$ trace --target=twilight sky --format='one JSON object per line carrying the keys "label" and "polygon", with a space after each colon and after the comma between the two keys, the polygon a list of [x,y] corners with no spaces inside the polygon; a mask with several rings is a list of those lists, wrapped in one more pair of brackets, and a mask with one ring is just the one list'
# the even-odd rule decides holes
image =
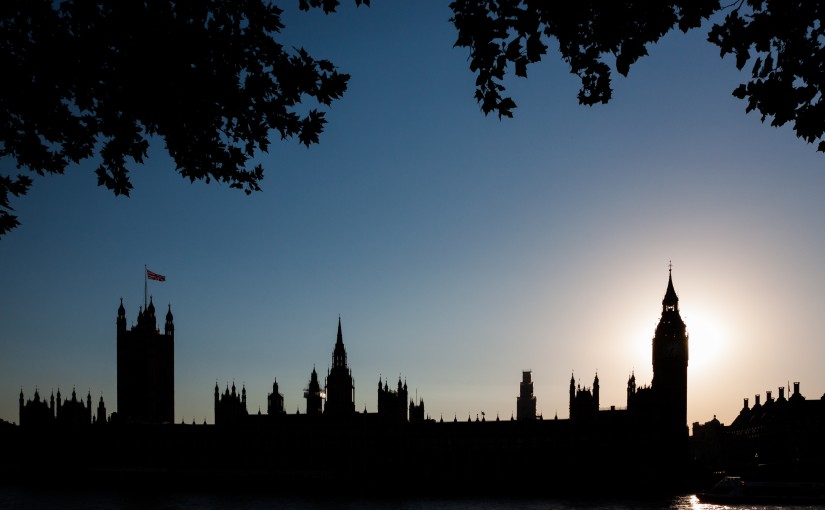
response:
{"label": "twilight sky", "polygon": [[[825,285],[825,158],[790,132],[763,124],[729,93],[746,77],[698,32],[669,34],[623,78],[615,76],[613,102],[590,108],[577,105],[578,83],[555,52],[528,69],[529,78],[509,82],[509,90],[519,106],[513,119],[484,118],[473,98],[475,77],[468,71],[467,50],[452,48],[456,36],[446,2],[378,2],[356,10],[348,1],[336,15],[287,11],[283,41],[330,60],[352,76],[347,94],[330,109],[321,143],[307,150],[296,141],[274,143],[265,163],[264,191],[250,196],[218,184],[190,183],[177,176],[160,140],[152,146],[147,164],[133,168],[134,196],[119,199],[96,185],[93,160],[71,169],[65,176],[37,178],[29,196],[13,202],[23,225],[0,242],[0,418],[16,422],[18,393],[91,392],[95,403],[102,393],[109,412],[116,411],[116,309],[122,296],[130,324],[143,301],[143,264],[168,278],[148,285],[161,318],[170,302],[175,319],[176,421],[213,422],[213,385],[246,384],[250,413],[266,407],[266,394],[277,377],[288,413],[306,409],[302,394],[314,365],[324,375],[330,364],[339,313],[356,389],[356,409],[375,411],[378,376],[405,379],[433,419],[514,413],[522,369],[532,369],[539,411],[547,418],[568,416],[567,387],[571,372],[587,387],[599,371],[602,406],[625,406],[626,381],[632,370],[641,384],[651,382],[651,344],[672,259],[674,283],[690,336],[688,421],[734,420],[745,398],[798,381],[806,398],[823,397],[825,346],[818,322]],[[0,158],[0,174],[13,173],[13,162]]]}

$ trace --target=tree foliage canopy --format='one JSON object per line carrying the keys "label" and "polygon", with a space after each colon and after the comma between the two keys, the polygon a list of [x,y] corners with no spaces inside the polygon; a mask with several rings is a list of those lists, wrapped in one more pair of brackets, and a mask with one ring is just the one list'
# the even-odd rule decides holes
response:
{"label": "tree foliage canopy", "polygon": [[[143,162],[151,137],[162,139],[180,174],[191,180],[220,181],[249,193],[259,190],[264,168],[249,161],[268,149],[272,132],[307,145],[317,143],[326,121],[323,112],[305,107],[305,100],[326,107],[345,93],[349,76],[338,72],[330,61],[315,59],[302,49],[286,50],[277,40],[283,11],[266,0],[202,0],[191,2],[169,0],[7,0],[0,3],[0,114],[0,158],[12,158],[18,167],[40,175],[63,173],[68,165],[93,157],[101,163],[97,168],[98,184],[125,196],[132,188],[127,164]],[[483,112],[511,118],[516,105],[503,84],[509,74],[526,78],[528,67],[546,56],[551,38],[557,40],[560,55],[582,82],[578,97],[581,104],[592,105],[611,100],[611,70],[625,76],[650,45],[675,28],[687,32],[714,18],[707,38],[725,55],[732,54],[739,70],[751,63],[751,79],[734,90],[733,95],[747,101],[747,111],[757,111],[775,127],[790,123],[798,136],[825,151],[825,106],[821,100],[825,78],[825,36],[822,19],[825,3],[808,0],[739,0],[722,7],[717,0],[641,0],[554,2],[542,0],[455,0],[450,4],[457,33],[456,46],[470,48],[470,70],[477,75],[475,96]],[[9,198],[26,194],[32,181],[28,175],[0,175],[0,236],[19,224]],[[298,0],[299,8],[335,12],[339,0]]]}
{"label": "tree foliage canopy", "polygon": [[751,80],[732,91],[736,97],[747,100],[747,111],[759,111],[763,122],[770,117],[772,126],[780,126],[790,122],[797,136],[810,143],[818,142],[817,149],[825,153],[825,103],[821,100],[825,86],[825,28],[823,24],[825,4],[815,1],[748,0],[746,10],[741,3],[727,15],[723,23],[713,26],[708,39],[719,47],[722,55],[731,54],[735,55],[737,68],[741,70],[752,60]]}
{"label": "tree foliage canopy", "polygon": [[450,4],[454,14],[452,21],[459,33],[455,45],[470,48],[470,70],[477,74],[475,97],[485,115],[494,112],[500,117],[511,117],[516,104],[505,92],[503,81],[509,73],[526,78],[528,64],[539,62],[548,53],[547,39],[556,39],[562,58],[580,79],[579,102],[587,106],[611,100],[611,62],[620,75],[627,75],[632,64],[647,53],[646,47],[677,27],[683,31],[696,28],[716,14],[725,18],[710,29],[708,40],[719,47],[722,55],[733,54],[740,70],[752,61],[751,79],[732,91],[736,97],[747,100],[747,111],[757,110],[776,127],[790,122],[799,137],[811,143],[818,141],[818,151],[825,151],[825,104],[821,101],[825,81],[825,34],[822,19],[825,3],[807,0],[740,0],[722,7],[717,0],[648,1],[644,0],[555,2],[536,0],[455,0]]}
{"label": "tree foliage canopy", "polygon": [[[100,163],[96,170],[98,182],[118,195],[130,195],[129,162],[140,163],[146,157],[150,136],[162,138],[179,174],[188,179],[218,180],[248,193],[258,190],[264,172],[260,164],[248,169],[249,159],[269,147],[271,131],[276,131],[282,139],[296,138],[305,145],[317,143],[326,121],[322,112],[297,108],[307,99],[326,106],[343,95],[349,76],[338,72],[330,61],[314,59],[302,49],[287,51],[275,38],[282,28],[280,8],[260,0],[139,1],[121,0],[7,0],[0,3],[0,68],[5,76],[0,82],[0,157],[12,157],[18,166],[40,175],[63,173],[68,165],[97,155]],[[29,175],[0,176],[0,236],[18,224],[8,199],[26,193],[31,183]],[[323,8],[326,13],[336,10],[337,0],[299,0],[301,9]]]}

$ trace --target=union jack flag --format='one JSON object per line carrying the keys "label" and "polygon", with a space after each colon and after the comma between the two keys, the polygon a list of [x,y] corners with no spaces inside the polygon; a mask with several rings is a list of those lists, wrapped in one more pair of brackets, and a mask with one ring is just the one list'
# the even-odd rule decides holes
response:
{"label": "union jack flag", "polygon": [[153,280],[162,282],[166,280],[166,277],[164,275],[158,274],[147,269],[146,274],[147,278]]}

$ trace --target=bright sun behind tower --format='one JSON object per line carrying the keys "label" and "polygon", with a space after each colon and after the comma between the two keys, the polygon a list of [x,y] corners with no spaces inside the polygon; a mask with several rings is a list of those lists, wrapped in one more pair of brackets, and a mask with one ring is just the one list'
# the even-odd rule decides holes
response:
{"label": "bright sun behind tower", "polygon": [[692,374],[700,374],[714,367],[718,361],[723,358],[729,338],[722,324],[715,320],[713,316],[700,310],[696,310],[689,314],[683,312],[683,319],[686,324],[689,337],[688,343],[689,347],[689,368]]}

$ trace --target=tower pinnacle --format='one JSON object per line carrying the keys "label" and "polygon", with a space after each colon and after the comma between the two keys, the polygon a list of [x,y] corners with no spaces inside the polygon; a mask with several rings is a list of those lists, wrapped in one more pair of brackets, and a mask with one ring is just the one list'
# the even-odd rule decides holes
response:
{"label": "tower pinnacle", "polygon": [[664,297],[662,301],[663,312],[668,311],[678,311],[678,297],[675,291],[672,280],[672,265],[673,264],[669,263],[669,273],[668,284],[666,292]]}

